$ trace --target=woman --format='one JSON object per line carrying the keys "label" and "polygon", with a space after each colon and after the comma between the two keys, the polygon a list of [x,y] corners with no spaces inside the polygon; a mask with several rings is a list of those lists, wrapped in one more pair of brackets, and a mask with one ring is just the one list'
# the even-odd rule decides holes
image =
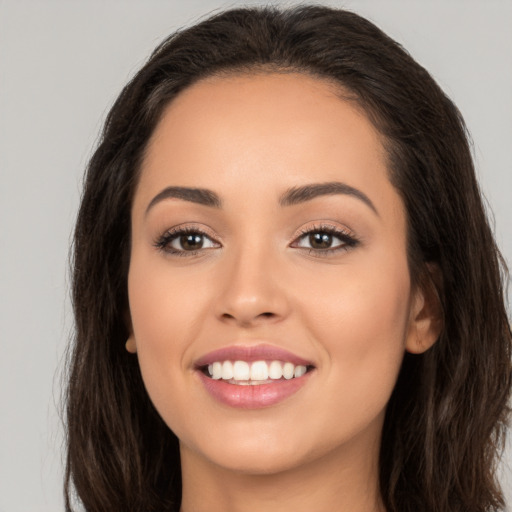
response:
{"label": "woman", "polygon": [[239,9],[220,14],[167,39],[123,91],[108,116],[101,142],[90,163],[75,234],[73,294],[77,327],[68,394],[68,432],[67,497],[74,487],[86,510],[189,511],[281,509],[375,511],[498,511],[504,504],[494,471],[503,441],[510,384],[510,329],[506,316],[500,270],[505,270],[484,214],[463,122],[458,111],[423,68],[374,25],[352,13],[316,6],[283,11],[272,9]]}

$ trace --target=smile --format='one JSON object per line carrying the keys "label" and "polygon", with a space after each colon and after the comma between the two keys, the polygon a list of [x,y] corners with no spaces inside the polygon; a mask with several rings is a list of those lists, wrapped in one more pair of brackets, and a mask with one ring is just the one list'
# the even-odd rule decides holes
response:
{"label": "smile", "polygon": [[308,371],[308,367],[304,365],[295,365],[291,362],[284,362],[276,360],[270,362],[262,360],[253,362],[252,363],[240,360],[232,362],[228,360],[223,362],[217,361],[206,366],[207,375],[215,380],[223,380],[236,385],[259,385],[284,379],[288,380],[301,377]]}
{"label": "smile", "polygon": [[315,368],[312,363],[301,358],[285,350],[275,347],[261,345],[254,347],[241,347],[235,346],[213,352],[197,361],[195,367],[205,389],[215,400],[232,407],[247,409],[254,409],[274,405],[292,396],[304,386]]}

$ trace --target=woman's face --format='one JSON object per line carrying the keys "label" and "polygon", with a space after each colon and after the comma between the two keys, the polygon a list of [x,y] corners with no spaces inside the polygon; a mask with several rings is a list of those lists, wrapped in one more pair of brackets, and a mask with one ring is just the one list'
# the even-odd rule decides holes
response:
{"label": "woman's face", "polygon": [[423,297],[412,291],[406,253],[406,218],[402,201],[388,179],[385,153],[380,137],[361,111],[352,103],[340,99],[332,85],[300,74],[253,74],[203,80],[184,91],[167,108],[149,144],[133,203],[131,259],[128,280],[133,335],[126,346],[137,352],[146,388],[161,417],[180,439],[182,454],[229,469],[257,473],[269,473],[300,466],[328,455],[350,457],[363,452],[377,454],[385,407],[392,392],[405,350],[420,351],[423,342],[417,328]]}

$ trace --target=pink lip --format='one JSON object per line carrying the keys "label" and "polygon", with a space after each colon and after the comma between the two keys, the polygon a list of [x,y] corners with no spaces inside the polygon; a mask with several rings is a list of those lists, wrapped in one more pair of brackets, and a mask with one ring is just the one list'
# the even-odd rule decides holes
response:
{"label": "pink lip", "polygon": [[213,380],[197,369],[197,372],[205,388],[213,398],[226,405],[237,408],[246,409],[255,409],[267,407],[281,402],[295,393],[306,384],[310,377],[312,372],[307,373],[301,377],[288,380],[277,380],[269,384],[249,385],[237,385],[221,380]]}
{"label": "pink lip", "polygon": [[295,365],[312,366],[311,362],[297,356],[287,350],[269,345],[258,345],[254,346],[232,346],[213,351],[198,359],[195,364],[197,374],[208,393],[219,402],[232,407],[244,409],[255,409],[262,408],[277,404],[299,391],[309,380],[310,376],[315,372],[310,371],[298,378],[277,380],[267,384],[249,385],[239,385],[220,380],[214,380],[203,373],[202,369],[213,362],[230,360],[231,361],[241,360],[249,362],[261,360],[271,361],[275,360],[291,362]]}
{"label": "pink lip", "polygon": [[199,358],[195,363],[196,368],[203,367],[218,361],[224,361],[228,360],[232,361],[241,360],[249,362],[264,360],[270,361],[275,360],[290,362],[297,365],[311,366],[312,362],[299,357],[292,353],[284,349],[269,345],[260,344],[255,346],[231,346],[213,351]]}

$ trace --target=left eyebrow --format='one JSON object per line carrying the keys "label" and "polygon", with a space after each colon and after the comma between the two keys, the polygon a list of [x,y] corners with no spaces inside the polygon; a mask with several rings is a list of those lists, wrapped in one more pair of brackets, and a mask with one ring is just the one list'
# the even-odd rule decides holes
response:
{"label": "left eyebrow", "polygon": [[166,199],[174,198],[195,203],[214,208],[220,208],[222,204],[220,197],[212,191],[207,189],[186,187],[169,186],[156,195],[150,202],[146,209],[146,215],[154,205]]}
{"label": "left eyebrow", "polygon": [[289,189],[280,197],[279,202],[280,206],[290,206],[299,204],[311,200],[320,196],[341,194],[355,197],[364,203],[378,216],[380,216],[375,206],[368,196],[361,191],[344,183],[338,182],[325,182],[327,183],[310,184],[299,187],[293,187]]}

